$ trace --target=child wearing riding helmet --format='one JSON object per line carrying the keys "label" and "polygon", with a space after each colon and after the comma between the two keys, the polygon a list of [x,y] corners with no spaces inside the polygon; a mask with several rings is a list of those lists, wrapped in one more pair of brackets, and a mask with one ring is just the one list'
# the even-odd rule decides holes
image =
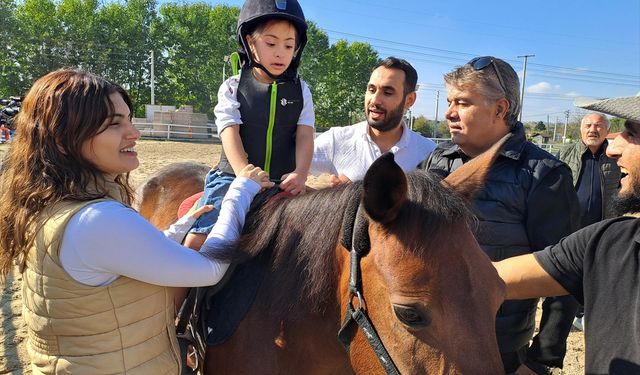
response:
{"label": "child wearing riding helmet", "polygon": [[294,195],[305,193],[305,184],[312,157],[315,118],[311,93],[307,84],[299,78],[297,70],[307,39],[307,26],[303,12],[297,0],[247,0],[242,7],[238,21],[237,34],[240,47],[239,53],[242,67],[239,74],[231,77],[222,84],[218,92],[218,103],[215,108],[216,124],[223,148],[219,165],[210,171],[205,181],[204,193],[199,205],[213,204],[214,210],[200,217],[195,223],[185,241],[185,245],[198,250],[216,220],[222,198],[236,174],[248,163],[258,166],[268,173],[272,181],[280,182],[281,189]]}

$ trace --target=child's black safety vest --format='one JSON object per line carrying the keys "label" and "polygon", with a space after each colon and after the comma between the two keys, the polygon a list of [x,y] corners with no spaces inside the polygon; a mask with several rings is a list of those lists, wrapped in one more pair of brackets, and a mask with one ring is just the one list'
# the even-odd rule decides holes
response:
{"label": "child's black safety vest", "polygon": [[[267,172],[272,180],[280,180],[283,174],[289,173],[295,170],[296,131],[303,104],[302,88],[299,77],[289,80],[267,84],[257,81],[253,75],[250,68],[243,68],[238,88],[237,99],[240,105],[240,113],[243,124],[239,127],[240,135],[249,163],[260,167]],[[223,150],[218,168],[227,173],[235,174]]]}

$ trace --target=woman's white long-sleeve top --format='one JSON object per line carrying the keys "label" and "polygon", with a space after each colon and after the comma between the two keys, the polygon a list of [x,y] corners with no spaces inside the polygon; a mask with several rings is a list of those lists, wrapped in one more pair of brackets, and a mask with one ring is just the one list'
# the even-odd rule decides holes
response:
{"label": "woman's white long-sleeve top", "polygon": [[66,227],[60,250],[60,259],[63,267],[73,279],[87,285],[96,286],[108,285],[122,275],[156,285],[189,287],[211,285],[218,283],[230,265],[210,259],[206,256],[226,243],[234,241],[238,238],[252,199],[260,191],[260,186],[252,180],[240,177],[235,179],[224,199],[218,220],[199,253],[185,247],[166,236],[135,211],[115,201],[98,202],[87,206],[73,216]]}

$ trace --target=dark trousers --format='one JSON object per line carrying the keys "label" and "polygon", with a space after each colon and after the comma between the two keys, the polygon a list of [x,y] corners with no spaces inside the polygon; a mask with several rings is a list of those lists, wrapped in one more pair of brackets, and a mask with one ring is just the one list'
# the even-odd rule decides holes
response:
{"label": "dark trousers", "polygon": [[500,353],[505,370],[507,374],[515,372],[519,368],[521,364],[525,362],[527,355],[528,348],[529,347],[525,346],[513,352],[504,353]]}
{"label": "dark trousers", "polygon": [[539,333],[533,339],[531,347],[529,348],[527,357],[532,361],[552,367],[557,367],[562,368],[564,359],[566,352],[566,343],[577,310],[579,305],[573,296],[568,295],[566,296],[545,298],[542,305],[542,315]]}

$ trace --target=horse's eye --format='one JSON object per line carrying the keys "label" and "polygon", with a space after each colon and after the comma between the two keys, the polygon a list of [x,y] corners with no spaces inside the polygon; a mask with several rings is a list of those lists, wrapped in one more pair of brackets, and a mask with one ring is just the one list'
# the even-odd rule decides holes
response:
{"label": "horse's eye", "polygon": [[393,307],[396,316],[402,323],[411,327],[426,327],[431,323],[431,319],[427,316],[415,308],[407,306],[395,305]]}

